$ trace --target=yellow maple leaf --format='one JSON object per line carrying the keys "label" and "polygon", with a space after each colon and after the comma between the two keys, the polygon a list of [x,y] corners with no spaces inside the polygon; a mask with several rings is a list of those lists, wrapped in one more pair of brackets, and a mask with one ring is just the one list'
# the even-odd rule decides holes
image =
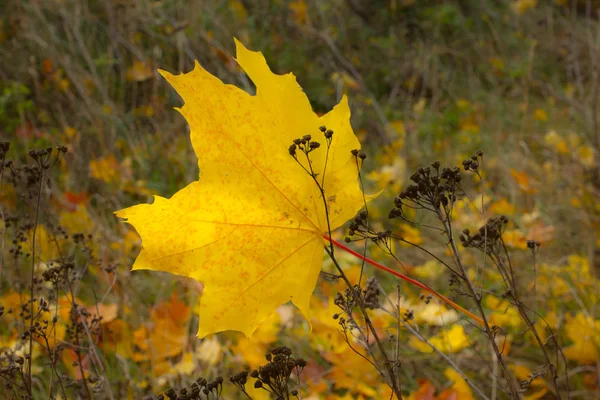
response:
{"label": "yellow maple leaf", "polygon": [[324,234],[328,228],[323,198],[314,181],[289,154],[289,148],[294,139],[309,134],[320,138],[319,126],[325,126],[335,132],[328,152],[323,148],[311,153],[312,167],[323,181],[331,229],[337,228],[356,214],[363,204],[363,196],[358,183],[355,160],[350,151],[361,147],[349,123],[350,113],[346,96],[331,112],[320,117],[316,115],[293,74],[279,75],[272,73],[261,53],[248,50],[236,40],[237,61],[257,87],[257,93],[253,96],[234,86],[225,84],[197,64],[192,72],[176,76],[160,71],[186,103],[180,110],[190,125],[192,145],[198,158],[201,177],[168,199],[155,195],[153,204],[137,205],[115,213],[133,225],[142,238],[142,249],[132,269],[159,270],[190,277],[202,282],[205,288],[199,309],[200,321],[198,337],[225,330],[238,330],[249,336],[281,304],[291,300],[308,320],[310,298],[317,280],[323,257]]}

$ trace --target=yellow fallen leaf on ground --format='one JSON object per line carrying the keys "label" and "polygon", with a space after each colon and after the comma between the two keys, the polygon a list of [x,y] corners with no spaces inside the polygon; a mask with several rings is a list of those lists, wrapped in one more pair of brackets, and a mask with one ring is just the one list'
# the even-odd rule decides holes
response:
{"label": "yellow fallen leaf on ground", "polygon": [[105,324],[111,322],[117,318],[118,312],[118,304],[98,304],[86,307],[86,308],[90,315],[96,318],[101,317],[100,324]]}
{"label": "yellow fallen leaf on ground", "polygon": [[516,207],[506,199],[503,198],[490,204],[489,209],[490,213],[496,215],[504,215],[509,216],[514,215],[515,211],[516,211]]}
{"label": "yellow fallen leaf on ground", "polygon": [[440,303],[433,301],[425,304],[422,303],[412,308],[415,316],[415,321],[418,323],[425,323],[429,325],[443,326],[447,324],[451,324],[455,322],[459,319],[459,314],[453,309],[449,309]]}
{"label": "yellow fallen leaf on ground", "polygon": [[151,312],[151,319],[152,323],[142,327],[133,333],[134,338],[133,343],[136,347],[136,351],[131,358],[135,361],[150,361],[153,369],[154,376],[160,376],[171,372],[172,366],[169,359],[182,353],[187,345],[188,339],[188,326],[191,315],[191,308],[177,298],[174,294],[169,301],[158,305],[153,308]]}
{"label": "yellow fallen leaf on ground", "polygon": [[436,400],[435,394],[436,390],[434,386],[430,381],[421,379],[419,382],[419,389],[411,393],[407,398],[407,400]]}
{"label": "yellow fallen leaf on ground", "polygon": [[473,400],[474,398],[471,389],[467,383],[464,379],[458,372],[451,368],[447,368],[444,372],[445,376],[453,382],[453,385],[449,388],[442,391],[438,397],[438,400]]}
{"label": "yellow fallen leaf on ground", "polygon": [[[339,307],[335,305],[333,296],[329,296],[327,304],[315,297],[312,300],[314,312],[311,317],[312,329],[310,338],[312,346],[317,350],[338,353],[344,352],[348,346],[339,324],[339,320],[333,319],[333,315],[340,312]],[[348,335],[350,339],[354,338],[350,335]]]}
{"label": "yellow fallen leaf on ground", "polygon": [[120,166],[117,160],[113,155],[109,155],[98,159],[91,160],[89,164],[90,172],[91,176],[96,179],[101,180],[107,183],[110,183],[117,180],[121,178],[119,171]]}
{"label": "yellow fallen leaf on ground", "polygon": [[102,331],[99,346],[103,351],[111,353],[113,352],[123,357],[128,358],[132,356],[134,344],[133,337],[131,333],[131,330],[127,322],[121,319],[116,319],[108,323],[102,325]]}
{"label": "yellow fallen leaf on ground", "polygon": [[[460,325],[454,324],[450,329],[442,331],[432,337],[428,338],[428,341],[439,350],[445,353],[454,353],[459,351],[468,346],[470,342],[462,326]],[[411,346],[424,353],[430,353],[434,351],[429,344],[425,343],[415,336],[411,336],[409,342]]]}
{"label": "yellow fallen leaf on ground", "polygon": [[419,379],[419,389],[411,393],[407,398],[409,400],[473,400],[474,398],[471,389],[459,373],[448,367],[444,372],[445,376],[453,382],[452,386],[444,390],[438,395],[436,397],[436,389],[430,380]]}
{"label": "yellow fallen leaf on ground", "polygon": [[144,81],[151,78],[153,74],[153,70],[149,64],[143,61],[136,60],[127,70],[126,75],[126,79],[130,81],[135,81],[139,82]]}
{"label": "yellow fallen leaf on ground", "polygon": [[510,173],[517,185],[521,191],[527,194],[532,194],[537,192],[538,190],[536,187],[537,183],[534,179],[529,176],[526,172],[522,171],[518,171],[511,168]]}
{"label": "yellow fallen leaf on ground", "polygon": [[[399,225],[398,234],[405,240],[410,243],[418,245],[423,243],[423,239],[419,229],[412,226],[408,224],[403,223]],[[402,242],[403,246],[409,247],[412,245]]]}
{"label": "yellow fallen leaf on ground", "polygon": [[503,238],[504,243],[507,247],[512,248],[523,250],[527,249],[527,242],[528,238],[518,229],[512,229],[510,230],[505,230],[502,235],[502,240]]}
{"label": "yellow fallen leaf on ground", "polygon": [[216,365],[220,362],[223,357],[224,350],[223,347],[217,338],[214,336],[209,339],[204,339],[200,345],[196,349],[195,353],[198,360],[202,362],[211,367]]}
{"label": "yellow fallen leaf on ground", "polygon": [[511,327],[513,328],[517,328],[521,326],[523,322],[517,309],[511,305],[508,301],[500,299],[490,295],[485,298],[484,303],[487,308],[493,310],[492,314],[488,317],[490,324],[505,328]]}
{"label": "yellow fallen leaf on ground", "polygon": [[[384,383],[374,367],[363,358],[357,354],[348,346],[344,352],[340,353],[326,352],[323,357],[332,364],[326,376],[327,381],[334,382],[335,389],[347,389],[346,398],[358,399],[361,398],[390,398],[389,387]],[[358,347],[358,351],[365,352]]]}
{"label": "yellow fallen leaf on ground", "polygon": [[242,337],[238,340],[236,344],[232,346],[233,353],[241,356],[246,364],[253,369],[258,367],[266,363],[265,355],[270,346],[276,341],[281,327],[281,316],[276,312],[267,318],[250,338]]}
{"label": "yellow fallen leaf on ground", "polygon": [[516,364],[511,366],[516,378],[521,382],[523,382],[524,389],[523,392],[523,396],[524,400],[537,400],[544,397],[544,396],[548,391],[548,387],[546,383],[542,377],[533,378],[531,370],[525,366],[521,364]]}
{"label": "yellow fallen leaf on ground", "polygon": [[308,8],[306,2],[303,0],[294,0],[288,4],[288,8],[292,11],[296,23],[300,25],[305,23],[307,20],[307,10]]}
{"label": "yellow fallen leaf on ground", "polygon": [[591,317],[587,317],[580,312],[575,315],[568,315],[565,324],[567,335],[573,344],[563,349],[564,354],[567,359],[576,361],[582,364],[595,364],[598,360],[600,356],[600,321],[594,321]]}
{"label": "yellow fallen leaf on ground", "polygon": [[[300,166],[288,151],[294,139],[309,134],[323,146],[311,153],[312,168],[323,183],[331,229],[337,228],[356,214],[363,204],[363,196],[358,183],[355,158],[350,151],[361,147],[350,125],[350,111],[345,96],[332,111],[320,117],[314,113],[306,96],[292,74],[278,75],[272,73],[261,53],[249,51],[237,41],[237,61],[256,85],[257,93],[254,97],[234,86],[225,84],[198,65],[189,73],[176,76],[160,71],[186,102],[180,110],[190,125],[192,145],[198,158],[201,177],[168,199],[156,195],[153,204],[139,205],[118,211],[117,215],[133,225],[142,238],[143,248],[132,269],[160,270],[194,278],[205,285],[199,310],[200,318],[199,336],[226,330],[240,330],[248,336],[281,304],[291,300],[308,318],[309,301],[317,280],[323,257],[324,234],[328,229],[323,198],[311,176],[302,169],[309,164],[299,155]],[[320,125],[333,130],[331,146],[328,152]]]}
{"label": "yellow fallen leaf on ground", "polygon": [[534,111],[534,118],[539,121],[547,121],[548,119],[548,117],[546,111],[539,108]]}
{"label": "yellow fallen leaf on ground", "polygon": [[537,5],[537,0],[515,0],[510,5],[512,9],[515,13],[519,15],[523,15],[526,12],[531,9],[534,9]]}

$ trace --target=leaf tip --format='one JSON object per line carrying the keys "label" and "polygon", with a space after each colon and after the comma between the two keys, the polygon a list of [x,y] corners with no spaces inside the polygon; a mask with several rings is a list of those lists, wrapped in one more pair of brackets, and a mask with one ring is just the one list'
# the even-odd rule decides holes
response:
{"label": "leaf tip", "polygon": [[243,46],[243,45],[240,40],[236,37],[235,36],[233,37],[236,48],[236,50],[237,50],[239,46]]}
{"label": "leaf tip", "polygon": [[265,67],[270,73],[270,70],[262,52],[258,51],[253,51],[249,49],[241,42],[236,38],[234,38],[235,43],[236,47],[236,55],[235,59],[238,64],[250,77],[252,80],[252,70],[265,70]]}
{"label": "leaf tip", "polygon": [[234,36],[234,41],[236,49],[236,60],[239,64],[239,59],[240,57],[244,57],[245,54],[253,53],[262,54],[261,52],[257,52],[250,50],[239,40],[235,37]]}
{"label": "leaf tip", "polygon": [[116,217],[120,219],[120,222],[124,222],[127,221],[126,212],[127,209],[125,208],[126,209],[122,209],[114,211],[113,212],[113,213]]}
{"label": "leaf tip", "polygon": [[174,75],[168,71],[167,71],[163,69],[157,69],[158,73],[165,79],[168,81],[172,78],[174,77]]}

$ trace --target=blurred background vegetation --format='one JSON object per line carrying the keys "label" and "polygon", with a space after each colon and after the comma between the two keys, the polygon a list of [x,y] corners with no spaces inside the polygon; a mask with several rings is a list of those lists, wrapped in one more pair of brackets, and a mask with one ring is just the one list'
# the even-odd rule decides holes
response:
{"label": "blurred background vegetation", "polygon": [[[200,341],[194,338],[198,319],[190,306],[202,290],[195,283],[160,273],[128,272],[140,246],[137,235],[115,219],[112,211],[147,200],[151,194],[169,196],[199,176],[184,119],[171,108],[182,103],[157,72],[158,67],[174,73],[191,71],[195,60],[220,79],[253,92],[253,85],[234,61],[234,36],[252,50],[262,51],[275,73],[294,72],[317,113],[325,113],[346,93],[350,99],[353,126],[368,155],[364,177],[367,188],[385,190],[370,214],[384,227],[394,198],[417,167],[439,160],[445,165],[457,165],[480,149],[484,151],[483,181],[469,179],[475,205],[483,205],[489,215],[506,214],[510,220],[504,240],[530,278],[533,273],[527,239],[539,241],[537,286],[540,312],[560,334],[560,342],[567,350],[572,398],[598,397],[600,332],[597,275],[600,270],[600,159],[600,2],[596,0],[515,1],[405,0],[256,0],[175,1],[171,0],[3,0],[0,11],[0,138],[12,144],[7,157],[27,164],[29,150],[64,144],[69,151],[49,173],[51,182],[44,194],[38,239],[55,243],[38,247],[40,263],[60,257],[51,247],[75,249],[81,242],[51,240],[59,229],[93,235],[86,243],[88,262],[72,295],[103,319],[89,344],[61,351],[60,371],[71,379],[73,397],[138,398],[187,385],[201,375],[211,379],[263,363],[265,350],[274,343],[286,344],[310,362],[303,391],[319,398],[376,398],[386,391],[367,363],[352,373],[347,366],[349,354],[332,351],[331,335],[337,335],[337,322],[313,323],[316,332],[310,338],[299,316],[286,307],[258,338],[248,340],[229,333]],[[416,399],[437,398],[456,385],[436,356],[407,345],[401,349],[406,391]],[[510,307],[494,297],[486,305],[509,330],[504,334],[517,378],[525,381],[540,363],[518,321],[511,325]],[[398,254],[412,272],[443,293],[449,293],[447,276],[436,270],[428,255],[411,248],[398,248]],[[17,262],[3,262],[1,303],[7,310],[23,301]],[[453,360],[489,393],[484,361],[464,345],[451,350]],[[3,215],[32,216],[18,189],[4,178],[0,194]],[[424,335],[431,338],[452,324],[417,316],[428,311],[415,290],[405,288]],[[412,241],[444,255],[443,243],[436,233],[404,224],[396,228]],[[18,348],[19,321],[9,319],[0,326],[0,346],[6,355]],[[541,376],[523,391],[530,398],[556,398]],[[483,217],[465,204],[459,227],[479,228]],[[40,360],[38,393],[53,393],[48,365]],[[318,290],[324,308],[335,292],[327,281]],[[5,223],[3,252],[14,239]],[[95,361],[79,367],[93,346]],[[332,304],[320,318],[330,320],[335,308]],[[0,389],[0,396],[14,396],[8,389]],[[24,234],[24,247],[32,238]]]}

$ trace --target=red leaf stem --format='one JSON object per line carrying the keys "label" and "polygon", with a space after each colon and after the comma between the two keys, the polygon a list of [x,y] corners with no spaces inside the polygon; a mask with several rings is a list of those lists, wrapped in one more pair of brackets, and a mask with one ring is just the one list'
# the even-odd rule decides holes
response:
{"label": "red leaf stem", "polygon": [[449,299],[428,286],[418,281],[381,264],[351,249],[345,245],[333,239],[326,235],[322,235],[328,242],[330,241],[337,247],[366,262],[379,269],[394,275],[428,292],[444,302],[456,310],[466,315],[483,326],[484,324],[482,319]]}

